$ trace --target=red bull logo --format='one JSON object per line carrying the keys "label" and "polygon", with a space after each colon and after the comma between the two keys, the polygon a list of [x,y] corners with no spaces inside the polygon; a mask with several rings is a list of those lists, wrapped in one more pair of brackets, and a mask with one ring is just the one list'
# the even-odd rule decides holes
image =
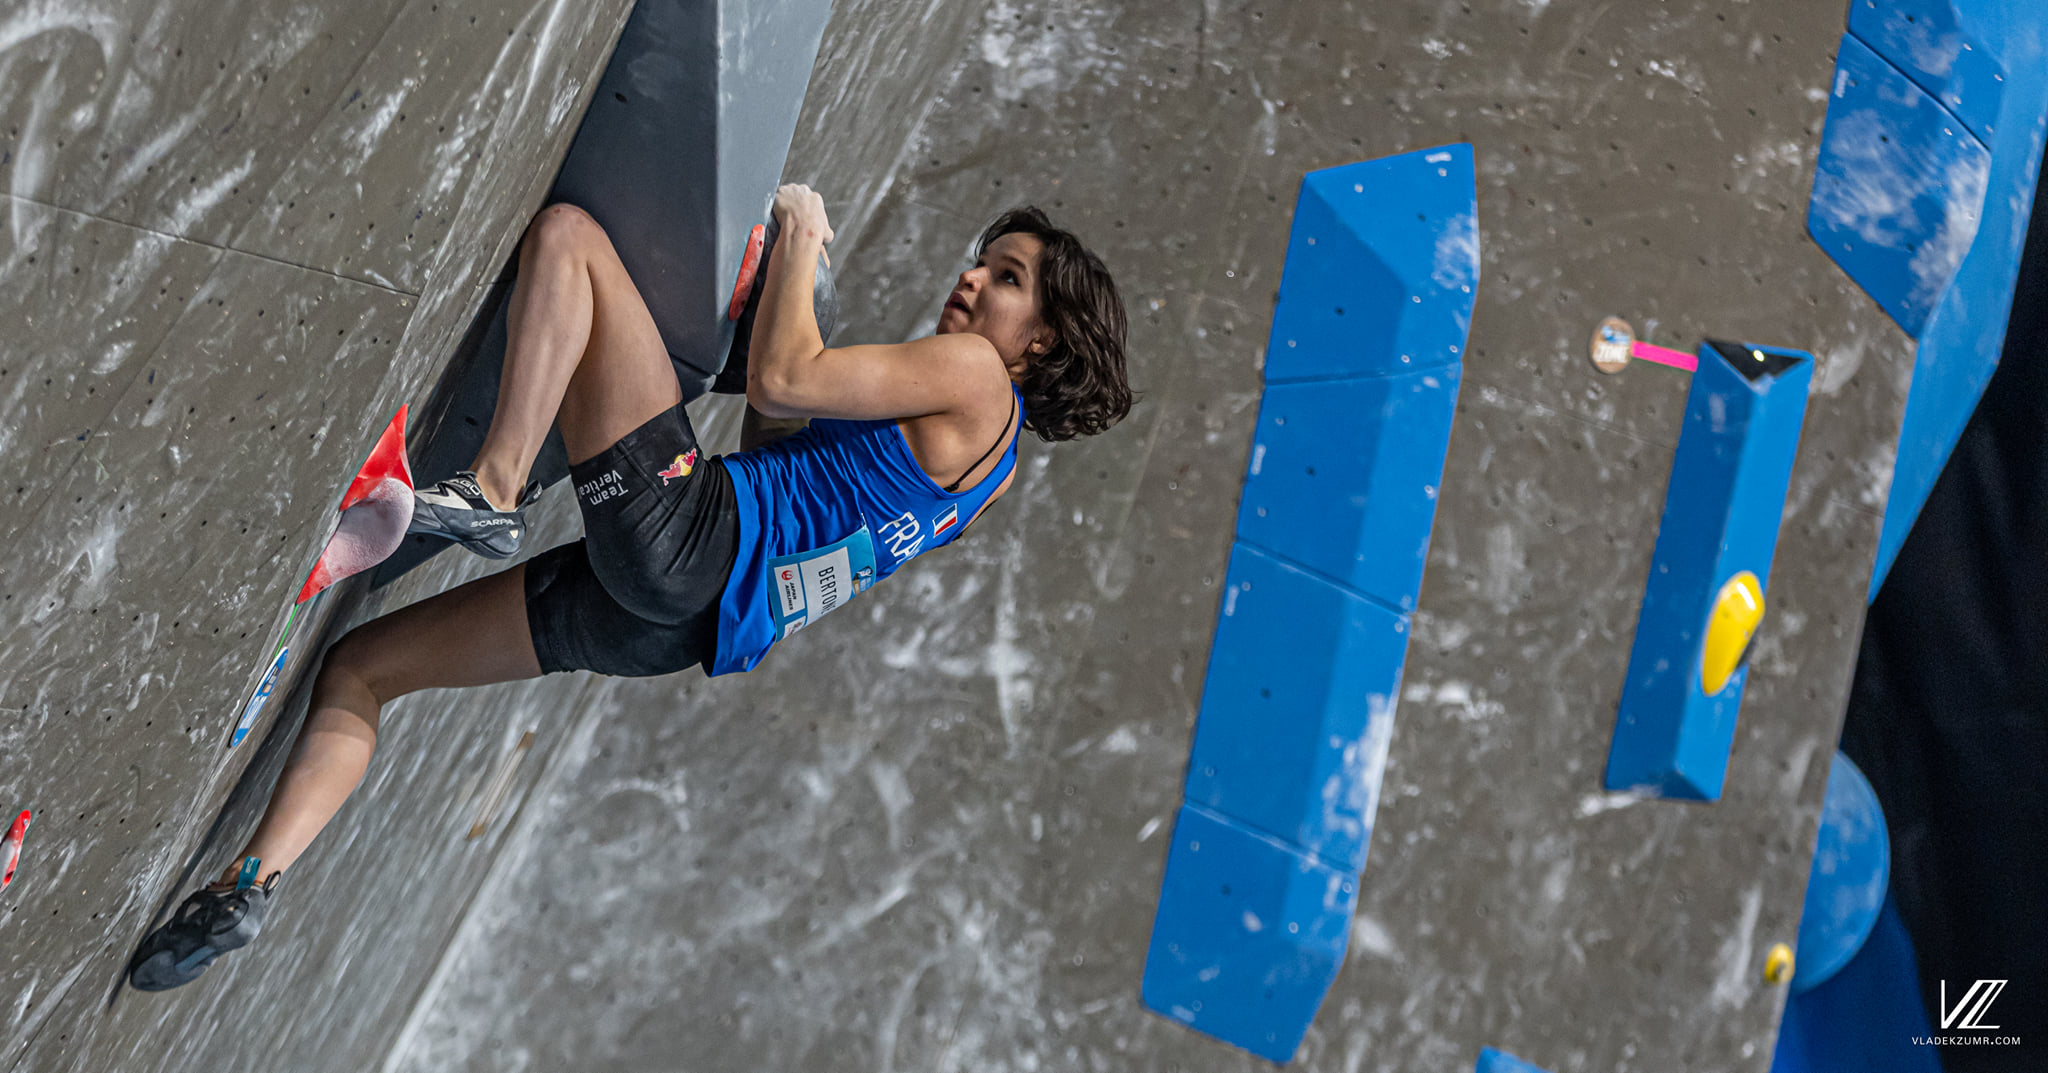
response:
{"label": "red bull logo", "polygon": [[676,455],[670,466],[659,471],[657,475],[662,478],[664,487],[673,478],[679,478],[689,475],[698,457],[698,449],[692,448],[688,453]]}

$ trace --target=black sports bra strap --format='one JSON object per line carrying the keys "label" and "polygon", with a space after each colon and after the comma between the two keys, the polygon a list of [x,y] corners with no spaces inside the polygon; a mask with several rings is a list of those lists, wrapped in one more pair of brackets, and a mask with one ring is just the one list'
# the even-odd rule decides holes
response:
{"label": "black sports bra strap", "polygon": [[1013,392],[1013,406],[1002,432],[997,441],[953,483],[944,488],[949,493],[956,492],[960,484],[993,453],[1006,442],[1009,437],[1011,425],[1016,417],[1017,401]]}

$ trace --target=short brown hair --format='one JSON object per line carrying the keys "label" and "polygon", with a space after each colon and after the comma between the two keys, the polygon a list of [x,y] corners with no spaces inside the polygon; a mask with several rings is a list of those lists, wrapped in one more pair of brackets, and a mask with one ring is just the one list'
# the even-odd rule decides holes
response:
{"label": "short brown hair", "polygon": [[1036,271],[1041,321],[1053,332],[1056,341],[1046,352],[1030,357],[1019,387],[1028,414],[1024,426],[1046,441],[1068,440],[1103,432],[1129,414],[1134,398],[1125,376],[1127,315],[1115,283],[1102,261],[1069,232],[1052,224],[1043,211],[1027,204],[1001,214],[984,230],[975,248],[978,257],[1000,236],[1022,233],[1036,237],[1043,244]]}

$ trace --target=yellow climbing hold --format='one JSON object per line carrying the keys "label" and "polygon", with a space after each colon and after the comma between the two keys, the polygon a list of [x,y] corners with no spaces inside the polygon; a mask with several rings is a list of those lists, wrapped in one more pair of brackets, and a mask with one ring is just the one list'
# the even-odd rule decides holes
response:
{"label": "yellow climbing hold", "polygon": [[1786,944],[1781,942],[1772,946],[1767,956],[1764,976],[1767,983],[1773,985],[1785,983],[1791,979],[1794,972],[1794,955],[1792,949]]}
{"label": "yellow climbing hold", "polygon": [[1745,655],[1764,610],[1764,600],[1759,581],[1753,573],[1745,570],[1736,574],[1725,583],[1716,597],[1707,628],[1701,667],[1702,688],[1707,695],[1716,695],[1724,689]]}

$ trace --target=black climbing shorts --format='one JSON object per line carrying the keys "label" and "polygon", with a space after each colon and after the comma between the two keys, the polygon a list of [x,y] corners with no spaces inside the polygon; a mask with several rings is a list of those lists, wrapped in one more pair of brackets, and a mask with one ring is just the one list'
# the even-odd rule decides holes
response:
{"label": "black climbing shorts", "polygon": [[527,563],[524,587],[529,628],[542,673],[584,669],[611,676],[650,677],[712,662],[716,650],[719,603],[737,552],[738,516],[732,483],[720,461],[703,457],[681,403],[629,433],[601,454],[571,467],[570,477],[584,522],[584,539],[548,550]]}

